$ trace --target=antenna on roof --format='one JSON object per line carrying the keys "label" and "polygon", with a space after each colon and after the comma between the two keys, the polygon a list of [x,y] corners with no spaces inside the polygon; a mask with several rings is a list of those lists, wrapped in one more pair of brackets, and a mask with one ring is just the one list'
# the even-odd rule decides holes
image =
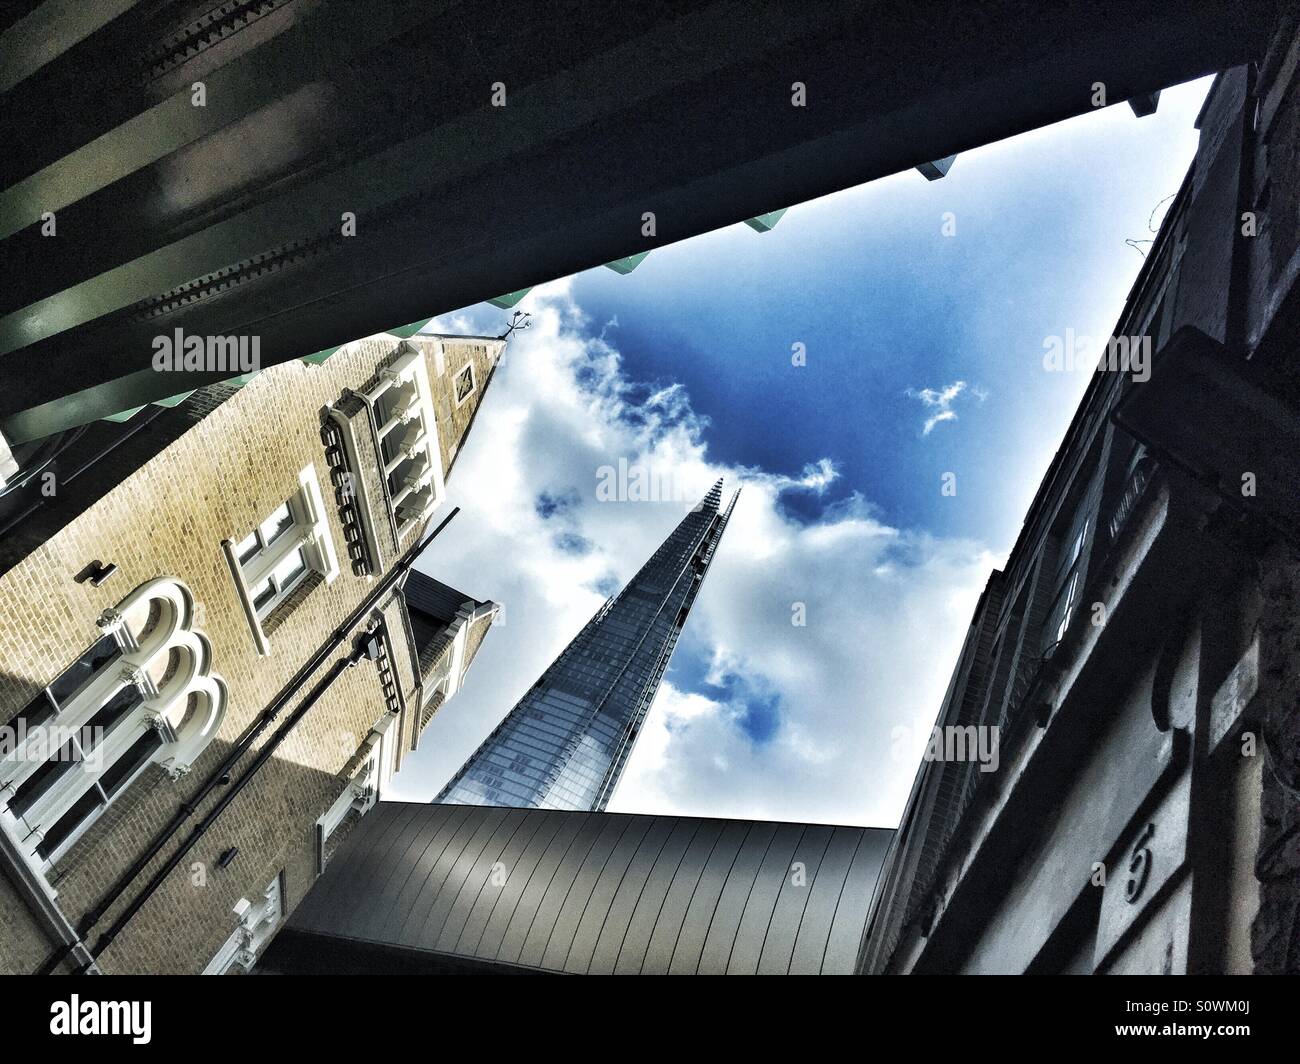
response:
{"label": "antenna on roof", "polygon": [[499,340],[506,340],[515,330],[524,330],[532,326],[531,314],[527,312],[515,311],[512,316],[505,332],[498,337]]}

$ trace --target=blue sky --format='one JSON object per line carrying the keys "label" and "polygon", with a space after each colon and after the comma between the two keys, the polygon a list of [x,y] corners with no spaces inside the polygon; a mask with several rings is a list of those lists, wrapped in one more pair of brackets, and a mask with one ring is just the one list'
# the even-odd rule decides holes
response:
{"label": "blue sky", "polygon": [[[737,226],[652,253],[628,278],[602,268],[575,279],[573,298],[597,323],[617,319],[612,335],[632,378],[679,380],[689,392],[696,411],[714,420],[709,442],[715,458],[792,471],[829,454],[844,474],[823,506],[859,489],[892,521],[999,541],[1013,538],[1023,506],[1012,508],[1000,477],[1012,472],[1030,493],[1080,396],[1087,377],[1040,373],[1043,338],[1070,327],[1089,335],[1108,335],[1142,260],[1124,239],[1147,237],[1150,212],[1179,186],[1196,145],[1193,123],[1209,81],[1166,91],[1156,116],[1140,121],[1124,105],[960,155],[947,177],[932,183],[909,171],[795,208],[767,235]],[[940,389],[958,379],[969,385],[954,407],[959,419],[924,439],[898,394],[907,387]],[[954,507],[930,490],[939,473],[951,469],[970,485],[970,497]],[[803,373],[790,367],[790,345],[805,343],[809,361]],[[971,386],[988,392],[983,409],[971,409]],[[944,212],[953,214],[955,236],[942,235]]]}
{"label": "blue sky", "polygon": [[[488,638],[463,691],[439,713],[397,781],[395,797],[429,799],[614,588],[629,578],[690,505],[687,501],[601,503],[594,493],[600,467],[624,460],[668,472],[684,498],[722,476],[746,489],[611,809],[893,825],[916,767],[889,742],[893,727],[930,728],[979,590],[1013,544],[1021,518],[1087,384],[1088,373],[1047,372],[1042,361],[1048,336],[1108,336],[1143,258],[1125,239],[1147,240],[1196,150],[1194,119],[1209,85],[1204,81],[1164,92],[1157,115],[1138,120],[1124,104],[962,155],[940,182],[910,171],[792,208],[770,234],[735,226],[654,252],[629,276],[601,268],[535,289],[522,304],[536,324],[512,341],[449,485],[449,499],[464,509],[420,566],[469,593],[505,603],[505,622]],[[430,330],[499,333],[508,314],[483,304],[436,320]],[[947,472],[956,473],[957,495],[939,491]],[[791,365],[794,344],[803,344],[807,364]],[[797,602],[808,623],[790,623]]]}

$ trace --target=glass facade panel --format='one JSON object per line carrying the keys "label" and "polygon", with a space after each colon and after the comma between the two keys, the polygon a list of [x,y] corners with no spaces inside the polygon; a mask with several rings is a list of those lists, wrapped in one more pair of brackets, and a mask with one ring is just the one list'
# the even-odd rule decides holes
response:
{"label": "glass facade panel", "polygon": [[721,480],[695,509],[687,515],[625,588],[602,607],[435,799],[441,803],[588,810],[605,808],[630,753],[735,502],[721,512]]}

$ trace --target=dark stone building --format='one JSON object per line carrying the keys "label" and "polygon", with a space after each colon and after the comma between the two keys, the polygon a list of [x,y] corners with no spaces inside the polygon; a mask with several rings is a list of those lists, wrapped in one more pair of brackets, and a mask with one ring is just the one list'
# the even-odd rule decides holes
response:
{"label": "dark stone building", "polygon": [[[1300,972],[1300,552],[1300,499],[1294,467],[1300,448],[1300,373],[1294,356],[1300,309],[1300,102],[1296,21],[1288,17],[1258,62],[1219,75],[1199,117],[1200,147],[1113,332],[1134,351],[1148,337],[1155,366],[1149,376],[1133,361],[1096,374],[1030,510],[1005,570],[993,574],[977,609],[937,722],[942,729],[998,728],[1002,765],[990,774],[971,761],[923,762],[883,874],[862,964],[867,972]],[[1124,342],[1110,347],[1123,364]]]}

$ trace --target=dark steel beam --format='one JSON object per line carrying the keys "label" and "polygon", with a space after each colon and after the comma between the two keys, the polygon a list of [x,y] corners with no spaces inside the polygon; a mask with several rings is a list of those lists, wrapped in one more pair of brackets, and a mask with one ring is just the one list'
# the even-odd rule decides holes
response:
{"label": "dark steel beam", "polygon": [[[29,107],[41,86],[79,86],[77,135],[51,133],[58,153],[12,170],[0,199],[0,397],[0,432],[15,443],[178,393],[221,376],[151,372],[152,339],[159,334],[257,334],[266,366],[718,228],[1087,111],[1099,80],[1111,105],[1255,57],[1272,27],[1273,3],[1107,3],[1053,5],[997,0],[988,3],[662,4],[647,10],[600,0],[522,6],[508,18],[483,0],[431,5],[385,0],[357,6],[330,0],[264,1],[271,12],[145,72],[107,48],[152,14],[171,37],[136,43],[148,56],[190,40],[176,23],[206,5],[154,2],[109,23],[0,98],[0,113],[37,154],[45,142]],[[205,80],[210,110],[190,107],[190,80]],[[55,210],[57,236],[43,236],[33,210]],[[339,233],[344,211],[357,214],[357,236]],[[806,85],[807,106],[791,106],[793,82]],[[492,106],[493,83],[505,82],[507,106]],[[646,210],[657,216],[654,236],[641,233]]]}

